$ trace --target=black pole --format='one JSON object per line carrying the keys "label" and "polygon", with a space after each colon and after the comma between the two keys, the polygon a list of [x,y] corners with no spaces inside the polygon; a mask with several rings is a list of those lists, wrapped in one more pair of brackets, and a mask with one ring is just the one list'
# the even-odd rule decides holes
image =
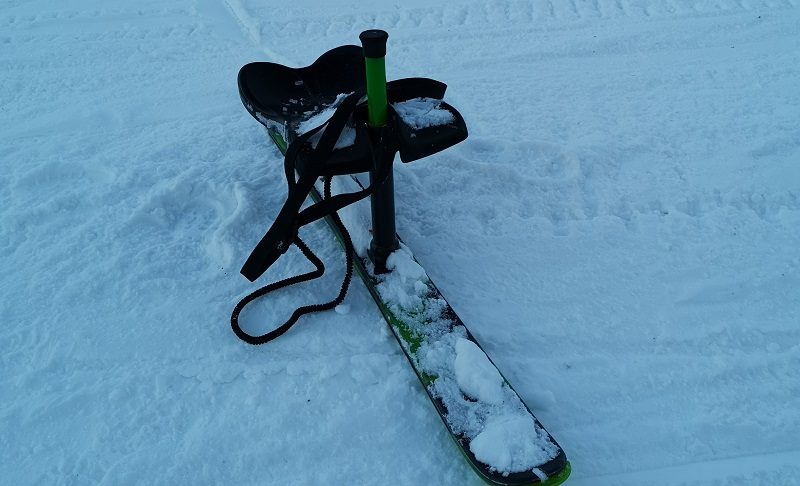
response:
{"label": "black pole", "polygon": [[[372,239],[368,253],[375,267],[375,273],[387,273],[386,262],[389,255],[399,247],[399,243],[396,234],[393,173],[392,165],[394,152],[390,152],[387,156],[382,154],[383,160],[377,160],[376,164],[382,164],[388,172],[382,184],[376,187],[371,197],[372,235]],[[380,179],[381,170],[373,169],[370,173],[370,183]]]}
{"label": "black pole", "polygon": [[370,184],[383,179],[382,183],[375,188],[371,196],[372,238],[368,254],[375,267],[375,273],[387,273],[386,262],[389,255],[400,246],[396,234],[393,177],[392,166],[395,152],[386,146],[382,136],[386,133],[387,107],[385,61],[387,32],[379,30],[367,30],[360,35],[364,52],[367,87],[369,123],[372,131],[373,143],[377,144],[375,166],[370,172]]}

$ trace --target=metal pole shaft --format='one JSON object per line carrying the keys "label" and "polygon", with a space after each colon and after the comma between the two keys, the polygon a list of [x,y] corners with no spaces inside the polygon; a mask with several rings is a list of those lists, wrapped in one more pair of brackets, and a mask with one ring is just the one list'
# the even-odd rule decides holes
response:
{"label": "metal pole shaft", "polygon": [[[371,197],[371,211],[373,232],[369,252],[370,258],[375,266],[375,273],[387,273],[386,262],[389,255],[400,246],[396,234],[393,173],[390,166],[389,171],[382,184],[376,187]],[[370,182],[374,184],[378,175],[374,169],[370,173]],[[387,163],[391,165],[392,161],[379,161],[379,163]]]}
{"label": "metal pole shaft", "polygon": [[[400,246],[396,235],[393,174],[392,169],[394,151],[379,147],[377,151],[376,167],[370,171],[370,181],[372,185],[381,178],[381,174],[388,171],[383,183],[376,187],[371,197],[372,239],[370,244],[369,255],[375,267],[375,273],[387,273],[386,258]],[[386,124],[388,105],[387,101],[385,61],[387,33],[380,30],[368,30],[359,35],[364,49],[367,88],[369,124],[377,143],[382,143],[381,135]]]}

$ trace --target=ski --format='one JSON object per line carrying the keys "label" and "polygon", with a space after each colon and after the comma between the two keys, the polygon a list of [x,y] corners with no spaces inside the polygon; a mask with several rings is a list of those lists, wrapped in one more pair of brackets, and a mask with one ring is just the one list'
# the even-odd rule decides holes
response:
{"label": "ski", "polygon": [[[417,160],[466,139],[466,128],[458,112],[441,100],[446,86],[436,81],[417,78],[386,83],[383,62],[387,34],[381,31],[366,31],[362,36],[363,47],[344,46],[329,51],[307,68],[290,68],[272,63],[250,63],[239,74],[240,95],[249,112],[266,127],[269,138],[283,155],[290,190],[286,204],[241,271],[253,281],[293,243],[310,252],[297,235],[299,226],[324,218],[375,302],[458,449],[478,475],[489,484],[557,486],[567,480],[571,467],[562,448],[543,426],[491,360],[394,230],[392,163],[397,151],[404,162]],[[372,203],[372,243],[368,249],[355,250],[347,229],[336,212],[368,195]],[[231,319],[238,336],[255,345],[282,335],[296,321],[300,308],[288,322],[263,339],[243,334],[236,321],[249,296],[238,305]],[[340,175],[355,191],[331,195],[330,179]],[[341,302],[349,280],[348,275],[337,300],[309,311],[323,310]],[[367,188],[354,174],[370,172],[370,183]],[[313,204],[301,210],[302,202],[310,196]],[[297,282],[279,282],[275,288]],[[324,192],[321,181],[328,181]]]}
{"label": "ski", "polygon": [[[547,434],[546,438],[555,448],[556,452],[552,458],[530,470],[505,474],[498,472],[479,460],[469,447],[470,441],[464,434],[456,431],[448,421],[448,407],[436,391],[437,377],[419,368],[417,353],[422,349],[430,347],[431,342],[425,342],[427,337],[419,328],[434,321],[445,321],[447,333],[460,328],[465,338],[482,351],[481,347],[426,273],[422,281],[426,289],[423,302],[419,307],[404,309],[387,303],[377,288],[381,278],[372,272],[373,265],[365,255],[358,255],[354,260],[356,272],[366,287],[399,344],[448,431],[461,452],[478,475],[489,484],[509,486],[539,484],[543,486],[556,486],[565,482],[572,470],[564,452],[520,398],[520,402],[533,420],[537,430]],[[282,154],[286,153],[287,145],[282,134],[273,126],[266,129],[269,137]],[[325,218],[327,224],[341,245],[343,238],[336,224],[329,218]],[[316,186],[310,194],[313,201],[319,203],[324,199]],[[462,406],[474,403],[470,397],[462,396]],[[503,377],[503,385],[516,395],[508,381]],[[363,187],[362,183],[354,176],[350,176],[354,184]],[[436,313],[427,312],[434,309]]]}

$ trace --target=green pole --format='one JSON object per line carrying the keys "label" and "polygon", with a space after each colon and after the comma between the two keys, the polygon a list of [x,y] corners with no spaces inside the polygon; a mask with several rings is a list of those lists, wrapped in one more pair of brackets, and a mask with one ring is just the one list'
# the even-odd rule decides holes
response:
{"label": "green pole", "polygon": [[370,127],[377,128],[384,126],[387,120],[387,100],[385,58],[388,33],[382,30],[373,29],[362,32],[359,36],[364,50],[368,104],[368,119]]}

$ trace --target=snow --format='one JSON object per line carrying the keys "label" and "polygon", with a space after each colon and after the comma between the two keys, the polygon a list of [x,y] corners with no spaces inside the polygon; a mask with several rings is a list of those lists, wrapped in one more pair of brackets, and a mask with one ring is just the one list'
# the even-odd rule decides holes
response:
{"label": "snow", "polygon": [[429,374],[438,376],[432,387],[433,395],[442,399],[448,410],[447,420],[454,432],[462,434],[470,440],[469,447],[475,456],[493,469],[504,474],[526,471],[555,457],[558,448],[547,439],[543,430],[537,426],[516,394],[504,384],[484,353],[475,344],[465,339],[464,326],[458,326],[453,331],[422,345],[420,367]]}
{"label": "snow", "polygon": [[[336,109],[347,96],[353,93],[341,93],[330,105],[322,107],[317,113],[306,113],[310,116],[302,122],[298,128],[298,134],[305,133],[326,123],[334,114]],[[334,146],[334,149],[341,149],[351,146],[355,143],[356,133],[355,129],[351,125],[346,125],[339,136]],[[321,138],[324,130],[310,137],[309,142],[315,147]]]}
{"label": "snow", "polygon": [[483,351],[473,342],[459,337],[456,343],[455,348],[456,356],[454,362],[454,369],[458,385],[461,391],[472,399],[494,405],[503,403],[503,381],[502,377]]}
{"label": "snow", "polygon": [[[254,288],[237,271],[286,198],[281,158],[239,100],[235,82],[239,67],[257,59],[303,66],[331,47],[357,42],[358,32],[375,26],[389,31],[388,78],[427,76],[448,83],[447,100],[464,115],[471,138],[426,160],[396,165],[398,232],[502,373],[566,451],[574,469],[568,485],[797,485],[800,465],[800,228],[800,4],[795,0],[672,0],[381,2],[310,1],[276,5],[256,0],[9,2],[0,11],[0,268],[0,475],[6,484],[482,484],[458,454],[363,286],[356,280],[345,302],[351,311],[307,316],[277,342],[254,348],[237,341],[227,325],[233,303]],[[340,250],[323,223],[301,232],[329,268],[326,279],[272,295],[241,316],[248,331],[262,331],[286,319],[294,308],[335,296],[343,265]],[[302,255],[292,249],[271,268],[263,283],[308,270]],[[368,222],[368,208],[360,205],[351,220]],[[504,439],[500,433],[485,435],[490,450]],[[361,228],[358,245],[368,244],[368,228]]]}
{"label": "snow", "polygon": [[441,313],[446,303],[431,297],[430,280],[424,270],[415,260],[409,249],[402,245],[387,258],[387,268],[392,272],[376,276],[378,282],[376,288],[394,316],[408,326],[408,332],[419,337],[419,350],[414,349],[414,339],[404,343],[407,351],[423,374],[437,378],[428,387],[431,395],[441,400],[447,411],[445,419],[452,430],[468,439],[470,450],[491,469],[505,475],[531,470],[556,457],[558,449],[535,422],[515,392],[508,387],[500,374],[479,346],[466,338],[467,332],[463,325],[453,323]]}
{"label": "snow", "polygon": [[425,282],[428,277],[424,270],[414,259],[407,247],[402,247],[387,257],[386,267],[392,272],[384,276],[380,276],[381,280],[377,287],[383,299],[400,307],[408,309],[413,309],[421,306],[423,297],[427,294],[428,288]]}
{"label": "snow", "polygon": [[392,106],[403,121],[414,129],[419,129],[448,124],[454,121],[454,115],[448,110],[441,108],[441,101],[429,98],[415,98],[407,101],[392,104]]}
{"label": "snow", "polygon": [[484,429],[470,442],[470,449],[475,455],[477,459],[500,471],[515,472],[530,470],[532,464],[542,464],[553,457],[555,451],[554,447],[542,448],[542,443],[537,436],[537,428],[532,418],[520,414],[495,417],[488,419]]}

